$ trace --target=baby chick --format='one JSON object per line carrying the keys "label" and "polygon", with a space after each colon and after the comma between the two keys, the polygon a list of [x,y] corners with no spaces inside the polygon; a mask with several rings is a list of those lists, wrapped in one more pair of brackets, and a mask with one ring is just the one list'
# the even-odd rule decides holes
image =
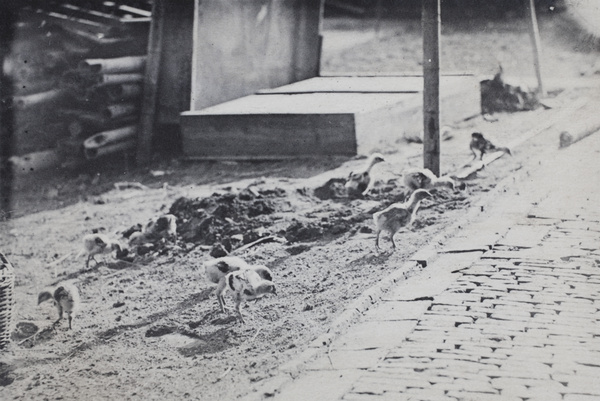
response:
{"label": "baby chick", "polygon": [[233,292],[236,303],[235,309],[238,317],[242,324],[246,324],[241,313],[241,302],[251,300],[257,299],[269,293],[276,295],[276,291],[274,283],[270,280],[263,279],[258,272],[252,269],[243,269],[235,272],[229,273],[226,277],[227,288]]}
{"label": "baby chick", "polygon": [[377,164],[386,161],[380,153],[373,153],[368,159],[365,167],[358,171],[354,171],[350,173],[345,185],[350,195],[358,195],[356,194],[366,195],[372,187],[373,182],[371,179],[370,173],[373,166]]}
{"label": "baby chick", "polygon": [[122,252],[121,246],[118,242],[111,240],[107,235],[97,233],[85,235],[83,241],[84,245],[84,249],[88,256],[86,263],[86,268],[88,268],[90,259],[92,259],[97,263],[98,263],[94,257],[95,255],[102,254],[109,254],[116,250],[118,252]]}
{"label": "baby chick", "polygon": [[241,258],[234,256],[226,256],[205,262],[204,264],[207,280],[212,283],[217,285],[216,295],[221,311],[224,312],[226,308],[223,294],[227,289],[227,284],[225,277],[230,273],[245,269],[254,271],[264,280],[272,281],[273,276],[271,270],[267,267],[263,265],[250,265]]}
{"label": "baby chick", "polygon": [[512,156],[510,149],[506,147],[498,147],[493,144],[490,140],[484,138],[483,134],[478,132],[473,132],[470,144],[470,148],[473,154],[473,161],[479,156],[479,160],[482,160],[483,155],[486,153],[500,151],[504,152]]}
{"label": "baby chick", "polygon": [[166,214],[150,220],[143,228],[142,233],[148,238],[173,238],[176,236],[177,228],[177,217],[171,214]]}
{"label": "baby chick", "polygon": [[417,189],[405,203],[395,203],[389,206],[384,210],[374,213],[373,217],[376,228],[376,248],[379,252],[379,239],[381,231],[389,231],[390,237],[394,251],[396,247],[393,237],[395,233],[408,224],[413,222],[422,199],[431,197],[431,193],[423,189]]}
{"label": "baby chick", "polygon": [[52,298],[58,311],[58,318],[54,323],[55,326],[63,318],[63,313],[67,314],[69,329],[72,329],[72,321],[73,317],[80,308],[80,297],[79,292],[76,286],[70,283],[62,283],[53,291],[49,291],[47,290],[39,293],[38,298],[38,305],[47,300]]}
{"label": "baby chick", "polygon": [[225,277],[230,273],[237,271],[243,268],[248,268],[249,264],[241,258],[234,256],[226,256],[206,261],[204,265],[206,276],[208,281],[214,284],[217,284],[216,296],[222,313],[225,311],[225,303],[223,295],[227,288]]}
{"label": "baby chick", "polygon": [[404,184],[412,191],[419,189],[432,189],[438,187],[446,187],[454,190],[456,186],[455,181],[449,177],[436,177],[432,171],[428,169],[419,169],[415,168],[404,171]]}

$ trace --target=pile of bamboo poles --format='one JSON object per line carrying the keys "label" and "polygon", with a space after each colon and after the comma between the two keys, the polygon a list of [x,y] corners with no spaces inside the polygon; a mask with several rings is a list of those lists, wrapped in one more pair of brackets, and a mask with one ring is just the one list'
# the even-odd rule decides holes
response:
{"label": "pile of bamboo poles", "polygon": [[[4,62],[4,71],[13,82],[12,108],[14,112],[14,127],[11,159],[17,171],[28,172],[63,164],[67,161],[85,162],[87,154],[84,150],[84,141],[93,135],[126,127],[131,136],[138,119],[150,19],[149,12],[136,7],[148,7],[145,0],[124,0],[118,3],[95,1],[86,3],[86,9],[66,2],[37,2],[35,6],[25,6],[20,9],[19,19],[10,51]],[[112,146],[89,153],[89,159],[108,153],[105,149],[131,148],[132,142],[128,139],[119,147],[110,142],[113,135],[108,135],[108,144],[102,145],[98,141],[96,147]]]}
{"label": "pile of bamboo poles", "polygon": [[62,85],[69,90],[77,101],[69,107],[65,107],[61,112],[64,117],[70,140],[62,142],[68,149],[82,149],[86,159],[94,159],[107,154],[131,150],[135,147],[135,139],[140,112],[140,103],[142,91],[143,72],[145,67],[146,56],[128,56],[126,57],[99,59],[85,59],[80,62],[76,69],[68,71],[63,77]]}

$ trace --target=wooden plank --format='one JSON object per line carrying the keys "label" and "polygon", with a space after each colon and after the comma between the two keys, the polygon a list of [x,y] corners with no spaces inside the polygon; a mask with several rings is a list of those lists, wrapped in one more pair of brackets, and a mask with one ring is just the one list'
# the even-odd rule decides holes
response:
{"label": "wooden plank", "polygon": [[151,25],[144,81],[144,86],[141,116],[137,138],[136,161],[137,165],[144,165],[150,162],[152,150],[152,143],[155,127],[155,120],[158,91],[158,83],[162,53],[163,41],[163,34],[165,21],[164,16],[164,1],[155,1],[153,7],[153,20]]}
{"label": "wooden plank", "polygon": [[262,115],[202,115],[184,114],[181,118],[183,138],[183,147],[185,156],[212,158],[233,157],[261,157],[321,155],[354,155],[356,151],[356,144],[354,128],[354,116],[350,114],[326,114],[316,115],[294,114],[272,114],[266,118]]}
{"label": "wooden plank", "polygon": [[[15,118],[10,101],[4,101],[4,99],[10,99],[14,94],[14,88],[13,81],[9,75],[3,71],[0,75],[0,114],[0,221],[10,218],[11,214],[14,176],[13,166],[10,160],[16,140],[15,131]],[[5,60],[9,58],[9,54],[15,38],[15,29],[17,20],[17,12],[12,4],[3,2],[0,6],[0,15],[2,15],[2,22],[0,25],[0,65],[5,65]]]}
{"label": "wooden plank", "polygon": [[193,115],[197,114],[204,115],[233,114],[286,114],[290,113],[301,114],[313,114],[354,113],[367,112],[382,108],[400,105],[405,103],[419,101],[413,99],[419,95],[398,93],[394,94],[360,93],[320,93],[306,94],[302,93],[293,95],[283,95],[275,94],[267,96],[263,95],[256,95],[248,96],[210,107],[199,111],[185,112],[181,115]]}
{"label": "wooden plank", "polygon": [[[329,92],[336,93],[422,93],[424,84],[422,76],[380,76],[376,77],[368,76],[332,76],[330,77],[318,77],[305,80],[276,88],[260,90],[257,94],[283,94],[306,93],[325,93]],[[442,76],[440,80],[440,91],[446,91],[465,83],[475,79],[471,76]]]}
{"label": "wooden plank", "polygon": [[121,23],[119,18],[113,15],[104,13],[99,11],[87,9],[71,4],[66,3],[57,5],[58,9],[64,14],[70,17],[85,19],[96,22],[116,27],[121,27]]}

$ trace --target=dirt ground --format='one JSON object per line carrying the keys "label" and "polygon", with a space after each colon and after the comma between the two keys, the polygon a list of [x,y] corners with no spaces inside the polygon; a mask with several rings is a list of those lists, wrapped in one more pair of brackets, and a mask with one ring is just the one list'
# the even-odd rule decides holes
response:
{"label": "dirt ground", "polygon": [[[75,171],[56,171],[21,177],[16,181],[13,219],[1,223],[0,247],[17,268],[14,342],[0,359],[0,398],[31,400],[56,399],[195,399],[232,400],[248,394],[256,384],[272,375],[279,365],[289,361],[322,334],[352,300],[387,276],[434,236],[464,218],[466,210],[490,200],[485,196],[498,182],[557,148],[558,132],[546,132],[514,148],[514,157],[503,157],[466,182],[465,191],[441,191],[434,199],[424,201],[414,231],[407,230],[395,236],[400,248],[394,253],[375,253],[371,213],[404,196],[399,175],[405,168],[421,165],[422,145],[406,142],[384,152],[387,162],[374,167],[378,182],[372,195],[363,199],[319,199],[313,191],[332,178],[342,178],[364,163],[363,159],[332,158],[260,163],[228,162],[188,163],[177,159],[157,160],[149,168],[134,169],[121,159]],[[420,21],[384,21],[376,36],[373,22],[341,19],[325,20],[323,70],[329,73],[352,71],[420,71]],[[525,78],[533,74],[527,25],[523,20],[511,19],[500,21],[449,22],[443,28],[443,70],[448,71],[469,71],[492,77],[500,59],[508,75]],[[260,244],[240,254],[253,263],[267,264],[274,272],[278,295],[248,303],[242,310],[248,324],[242,326],[231,313],[219,313],[213,287],[206,282],[201,262],[210,259],[211,244],[226,237],[244,241],[270,234],[284,237],[288,241]],[[85,270],[85,257],[79,256],[82,235],[99,228],[113,235],[169,211],[179,216],[180,229],[195,218],[212,214],[223,218],[210,220],[212,238],[187,236],[180,230],[176,241],[148,251],[131,262],[99,257],[100,263]],[[600,99],[593,88],[562,91],[555,99],[559,108],[498,115],[494,123],[480,117],[454,124],[453,137],[442,143],[442,171],[453,172],[470,159],[468,144],[471,131],[481,131],[508,145],[584,95],[593,98],[588,107],[597,110]],[[541,19],[546,74],[557,80],[588,74],[599,54],[582,48],[566,30],[562,19],[545,15]],[[54,331],[49,328],[57,313],[49,302],[36,306],[38,292],[63,280],[73,280],[81,290],[83,305],[69,332],[64,322]],[[147,188],[115,189],[114,182],[140,182]],[[389,250],[390,242],[384,235],[383,247]]]}

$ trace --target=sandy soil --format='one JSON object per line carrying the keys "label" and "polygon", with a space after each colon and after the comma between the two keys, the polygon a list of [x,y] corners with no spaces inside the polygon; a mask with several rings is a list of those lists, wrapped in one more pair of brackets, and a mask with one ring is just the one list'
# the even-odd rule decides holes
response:
{"label": "sandy soil", "polygon": [[[424,201],[415,229],[396,235],[401,248],[395,253],[375,254],[371,212],[404,197],[398,174],[407,167],[420,165],[422,146],[403,143],[385,153],[387,162],[375,167],[379,182],[372,196],[364,199],[318,199],[313,192],[331,178],[344,177],[365,160],[338,158],[260,163],[187,163],[177,160],[157,161],[149,168],[134,170],[118,159],[109,166],[90,166],[80,172],[54,172],[19,178],[16,186],[14,219],[1,223],[0,247],[17,268],[15,340],[0,361],[0,399],[195,399],[232,400],[244,395],[324,332],[349,302],[403,264],[407,257],[455,222],[464,219],[466,209],[487,202],[486,193],[500,181],[558,146],[557,132],[537,136],[516,149],[514,157],[502,157],[468,182],[465,191],[439,193],[433,200]],[[169,211],[177,198],[206,198],[216,193],[238,199],[250,186],[258,195],[254,197],[273,209],[250,218],[238,216],[238,221],[293,240],[287,243],[269,243],[251,248],[242,256],[254,263],[264,263],[273,270],[279,295],[266,297],[242,309],[248,324],[242,326],[232,315],[218,312],[213,286],[206,283],[201,264],[209,257],[210,244],[183,240],[181,235],[162,252],[150,252],[131,263],[106,258],[86,271],[83,257],[76,258],[84,234],[101,227],[113,234]],[[371,23],[340,20],[326,20],[323,65],[325,71],[419,71],[420,45],[418,21],[385,22],[377,37],[368,38]],[[500,22],[478,21],[467,24],[450,24],[444,28],[444,70],[474,71],[485,76],[495,72],[498,57],[506,59],[505,69],[511,76],[530,69],[529,37],[523,21],[509,20]],[[499,142],[510,143],[556,113],[556,109],[500,115],[495,123],[478,118],[455,124],[453,138],[443,143],[443,172],[453,172],[470,159],[468,143],[471,132],[477,130],[495,136]],[[575,42],[568,42],[561,20],[545,18],[541,20],[549,76],[557,78],[576,77],[596,60],[598,54],[579,51]],[[49,328],[57,313],[49,302],[36,306],[38,291],[63,280],[74,280],[81,290],[83,306],[70,332],[64,322],[54,331]],[[576,101],[583,94],[592,96],[594,90],[565,91],[556,98],[563,107]],[[148,189],[113,189],[116,181],[141,181]],[[384,236],[383,247],[389,248],[389,241]]]}

